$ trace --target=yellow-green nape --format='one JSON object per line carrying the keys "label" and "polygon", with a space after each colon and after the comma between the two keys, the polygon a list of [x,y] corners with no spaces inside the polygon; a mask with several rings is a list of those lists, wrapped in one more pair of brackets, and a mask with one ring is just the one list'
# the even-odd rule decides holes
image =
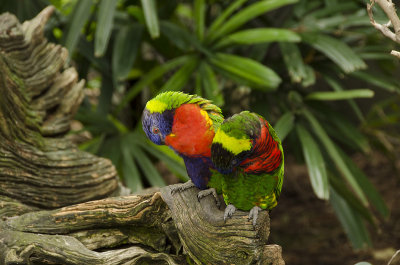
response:
{"label": "yellow-green nape", "polygon": [[227,150],[231,152],[235,155],[237,155],[244,151],[248,151],[252,148],[252,144],[250,139],[238,139],[227,134],[219,128],[217,131],[213,140],[213,143],[219,143]]}
{"label": "yellow-green nape", "polygon": [[191,95],[181,92],[172,91],[168,91],[159,94],[148,102],[146,106],[150,113],[161,113],[165,111],[177,108],[183,104],[197,104],[203,109],[207,111],[213,111],[217,113],[221,113],[220,109],[214,105],[212,105],[210,101],[195,95]]}
{"label": "yellow-green nape", "polygon": [[165,103],[156,99],[151,99],[153,100],[148,101],[146,105],[146,107],[149,111],[151,113],[161,113],[165,111],[168,107],[169,106]]}

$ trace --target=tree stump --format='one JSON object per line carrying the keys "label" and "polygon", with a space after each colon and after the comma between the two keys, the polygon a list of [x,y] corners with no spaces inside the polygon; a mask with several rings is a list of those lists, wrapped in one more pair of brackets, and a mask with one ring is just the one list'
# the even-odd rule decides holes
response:
{"label": "tree stump", "polygon": [[0,15],[0,256],[0,264],[200,264],[284,264],[279,245],[266,245],[269,234],[269,217],[267,212],[261,212],[255,228],[247,219],[247,213],[238,211],[225,223],[223,219],[223,209],[218,209],[212,196],[197,200],[198,189],[194,188],[171,194],[170,186],[132,195],[119,182],[115,168],[110,161],[79,150],[67,136],[71,120],[83,97],[84,80],[78,81],[77,71],[66,64],[67,52],[65,48],[47,42],[43,34],[44,26],[54,9],[48,6],[35,18],[20,25],[15,16],[7,13]]}

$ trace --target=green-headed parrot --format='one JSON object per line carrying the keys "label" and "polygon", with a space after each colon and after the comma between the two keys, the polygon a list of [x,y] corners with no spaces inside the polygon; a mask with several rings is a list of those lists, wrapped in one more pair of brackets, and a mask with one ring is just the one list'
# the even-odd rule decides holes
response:
{"label": "green-headed parrot", "polygon": [[253,219],[253,225],[255,225],[258,216],[258,212],[263,209],[269,210],[275,207],[281,192],[284,172],[284,156],[281,142],[271,125],[262,117],[257,114],[248,111],[244,111],[225,120],[218,129],[214,137],[211,148],[211,158],[214,165],[221,175],[220,178],[223,197],[227,207],[224,214],[224,219],[231,217],[234,212],[238,209],[246,211],[250,211],[249,215],[249,219]]}

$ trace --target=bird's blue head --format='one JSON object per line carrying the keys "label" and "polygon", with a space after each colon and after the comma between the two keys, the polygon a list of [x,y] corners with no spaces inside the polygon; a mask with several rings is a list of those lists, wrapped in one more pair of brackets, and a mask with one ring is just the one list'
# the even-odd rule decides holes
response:
{"label": "bird's blue head", "polygon": [[156,112],[151,113],[146,107],[143,112],[142,119],[142,126],[144,131],[149,139],[154,143],[158,145],[162,145],[165,144],[165,137],[170,134],[172,130],[173,118],[173,110],[166,110],[162,113]]}

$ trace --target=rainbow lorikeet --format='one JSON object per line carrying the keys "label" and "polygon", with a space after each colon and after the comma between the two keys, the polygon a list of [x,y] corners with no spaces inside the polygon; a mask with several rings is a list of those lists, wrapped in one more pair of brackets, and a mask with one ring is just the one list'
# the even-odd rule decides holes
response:
{"label": "rainbow lorikeet", "polygon": [[253,225],[255,225],[258,216],[258,212],[262,209],[271,209],[277,205],[277,201],[281,192],[284,172],[284,156],[281,142],[271,125],[262,117],[254,113],[244,111],[227,119],[221,124],[214,137],[211,149],[211,155],[212,161],[217,170],[221,173],[220,177],[222,193],[227,207],[224,214],[224,219],[231,216],[236,210],[236,208],[246,211],[250,210],[249,219],[253,219]]}
{"label": "rainbow lorikeet", "polygon": [[208,100],[195,95],[191,95],[180,92],[165,92],[148,101],[143,112],[142,121],[143,129],[150,140],[154,143],[160,145],[164,144],[170,147],[183,158],[190,181],[176,189],[183,190],[194,186],[206,192],[198,194],[200,198],[212,193],[219,204],[215,189],[207,191],[212,174],[210,170],[213,166],[211,160],[211,145],[216,131],[222,122],[223,118],[220,108],[214,105]]}

